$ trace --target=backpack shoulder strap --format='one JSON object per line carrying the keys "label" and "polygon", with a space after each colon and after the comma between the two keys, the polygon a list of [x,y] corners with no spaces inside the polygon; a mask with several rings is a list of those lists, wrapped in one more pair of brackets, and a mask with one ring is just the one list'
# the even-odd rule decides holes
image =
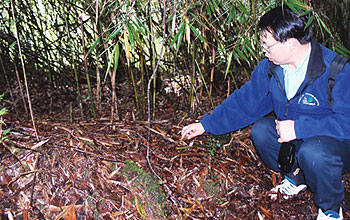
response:
{"label": "backpack shoulder strap", "polygon": [[338,54],[333,60],[330,67],[330,73],[328,81],[327,95],[328,97],[328,105],[331,110],[333,101],[332,96],[332,90],[335,84],[335,79],[339,72],[343,69],[345,65],[348,61],[348,59],[344,56],[340,54]]}

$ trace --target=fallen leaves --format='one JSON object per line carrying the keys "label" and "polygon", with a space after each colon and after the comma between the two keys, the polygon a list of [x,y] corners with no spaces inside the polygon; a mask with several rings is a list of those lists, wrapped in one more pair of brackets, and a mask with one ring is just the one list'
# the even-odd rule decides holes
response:
{"label": "fallen leaves", "polygon": [[[151,162],[156,173],[165,180],[162,184],[152,181],[165,195],[164,206],[150,205],[157,200],[156,189],[147,184],[151,180],[142,173],[150,174],[146,158],[147,131],[146,122],[135,122],[125,121],[112,124],[102,120],[93,122],[82,122],[74,124],[44,121],[38,124],[42,132],[39,143],[34,136],[27,135],[30,130],[19,123],[12,123],[15,133],[9,132],[9,138],[4,143],[10,151],[4,152],[0,176],[0,215],[10,219],[20,216],[24,219],[62,219],[66,220],[85,219],[234,219],[309,219],[317,213],[312,200],[312,194],[309,190],[298,198],[286,201],[282,200],[270,201],[268,191],[281,180],[280,175],[267,169],[261,161],[248,137],[249,128],[225,137],[216,137],[204,136],[195,140],[190,144],[178,141],[177,132],[167,132],[178,124],[169,120],[157,122],[152,129]],[[125,176],[128,161],[132,161],[136,166]],[[346,198],[349,198],[350,177],[346,176]],[[349,210],[344,206],[345,216],[349,217]],[[116,127],[115,132],[110,126]],[[162,210],[164,214],[158,214]]]}
{"label": "fallen leaves", "polygon": [[55,219],[58,220],[62,218],[65,220],[75,220],[77,219],[76,214],[75,212],[76,208],[75,204],[74,204],[67,206],[63,207],[63,210],[57,215]]}

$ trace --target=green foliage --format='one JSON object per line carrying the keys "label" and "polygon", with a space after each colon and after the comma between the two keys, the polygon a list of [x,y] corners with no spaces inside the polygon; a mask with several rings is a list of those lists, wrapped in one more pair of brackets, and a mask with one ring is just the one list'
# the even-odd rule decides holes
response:
{"label": "green foliage", "polygon": [[207,141],[205,145],[208,149],[208,153],[210,156],[214,156],[218,150],[221,146],[220,142],[219,142],[218,138],[217,138],[213,136],[211,136],[208,141]]}
{"label": "green foliage", "polygon": [[[3,119],[2,115],[3,116],[7,113],[7,109],[6,108],[2,108],[1,110],[0,108],[0,144],[8,137],[6,136],[10,131],[10,129],[8,129],[4,131],[2,130],[2,126],[4,123]],[[0,102],[3,98],[4,94],[3,94],[1,95],[0,96]]]}
{"label": "green foliage", "polygon": [[[107,2],[95,1],[80,1],[58,2],[26,0],[22,2],[14,1],[17,24],[27,66],[30,83],[50,81],[52,88],[75,88],[80,98],[79,86],[91,78],[92,87],[109,82],[113,73],[128,80],[134,89],[135,105],[142,109],[145,102],[145,86],[138,86],[139,82],[146,85],[161,53],[161,48],[165,52],[160,60],[157,77],[162,80],[174,81],[180,77],[191,77],[183,91],[191,100],[187,103],[192,103],[199,89],[205,87],[205,95],[209,98],[214,83],[213,78],[233,81],[236,88],[250,77],[250,72],[263,57],[257,27],[258,20],[264,13],[277,5],[283,4],[304,16],[311,16],[307,25],[313,25],[316,38],[327,46],[349,57],[350,35],[347,31],[350,27],[350,2],[346,1],[320,0],[311,1],[305,0],[268,0],[264,1],[246,0],[167,1],[165,6],[161,0],[141,1],[128,0]],[[10,2],[6,0],[1,2],[0,37],[0,56],[4,60],[5,72],[9,74],[9,81],[16,80],[13,62],[17,62],[17,44],[14,40],[14,20],[11,15]],[[85,48],[81,45],[82,33],[85,37]],[[165,24],[163,22],[163,8],[166,7]],[[4,88],[3,83],[0,76],[0,88]],[[224,81],[217,81],[218,84],[225,85]],[[101,75],[102,83],[96,80]],[[87,71],[84,66],[85,59],[87,63]],[[164,48],[160,47],[164,40]],[[165,39],[162,38],[165,30]],[[88,74],[82,74],[82,70]]]}
{"label": "green foliage", "polygon": [[1,110],[0,108],[0,116],[2,116],[6,114],[7,113],[7,109],[6,108],[2,108]]}

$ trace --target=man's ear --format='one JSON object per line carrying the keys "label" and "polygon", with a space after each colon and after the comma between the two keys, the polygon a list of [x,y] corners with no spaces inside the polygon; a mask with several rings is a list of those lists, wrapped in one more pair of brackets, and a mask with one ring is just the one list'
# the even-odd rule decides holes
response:
{"label": "man's ear", "polygon": [[289,47],[291,51],[296,50],[294,49],[300,45],[300,42],[295,38],[288,38],[286,42]]}

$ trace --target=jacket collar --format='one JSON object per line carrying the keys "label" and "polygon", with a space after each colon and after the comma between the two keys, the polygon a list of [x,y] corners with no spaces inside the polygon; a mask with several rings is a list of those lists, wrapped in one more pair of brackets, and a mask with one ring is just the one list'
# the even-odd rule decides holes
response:
{"label": "jacket collar", "polygon": [[313,81],[325,72],[326,68],[326,66],[323,60],[322,49],[319,43],[316,42],[315,39],[312,39],[311,44],[311,51],[308,65],[307,69],[308,77],[308,81]]}
{"label": "jacket collar", "polygon": [[[326,66],[324,62],[322,53],[322,49],[319,43],[313,38],[311,42],[311,49],[310,56],[307,69],[308,79],[307,81],[310,83],[312,82],[324,73],[326,69]],[[275,63],[269,62],[271,63],[269,71],[273,72],[280,66],[273,64]]]}
{"label": "jacket collar", "polygon": [[[297,96],[304,92],[307,87],[316,79],[324,73],[326,69],[326,66],[323,60],[322,49],[319,43],[312,39],[311,44],[311,48],[310,57],[308,62],[307,73],[308,75],[307,80],[305,79],[301,86],[295,96]],[[276,80],[277,83],[283,93],[285,93],[282,83],[279,79],[276,73],[276,70],[281,66],[277,65],[276,65],[272,62],[270,62],[268,73],[271,78],[272,74]]]}

